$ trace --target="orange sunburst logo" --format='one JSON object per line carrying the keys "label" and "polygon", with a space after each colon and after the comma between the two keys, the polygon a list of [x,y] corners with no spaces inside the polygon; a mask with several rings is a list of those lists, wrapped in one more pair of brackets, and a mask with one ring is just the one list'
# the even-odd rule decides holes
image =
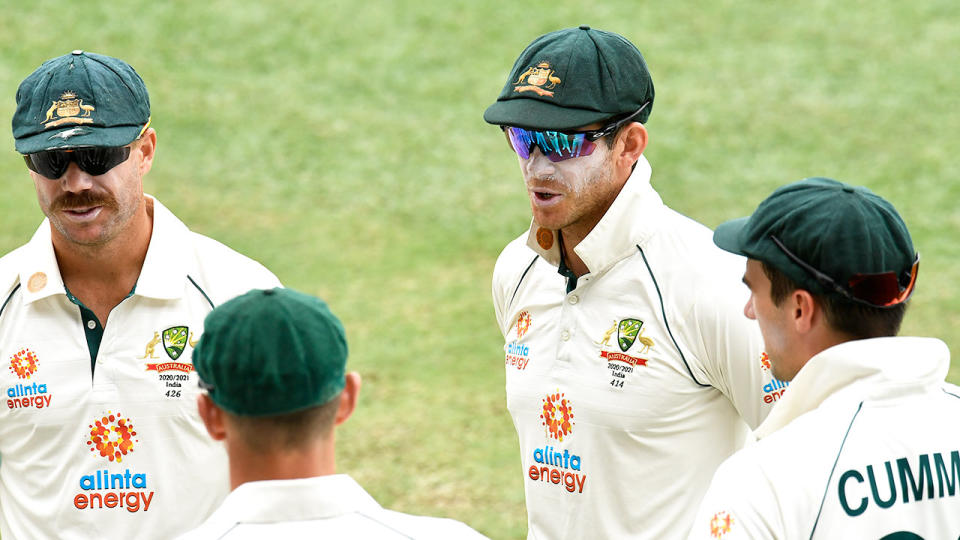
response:
{"label": "orange sunburst logo", "polygon": [[10,370],[21,379],[29,379],[36,370],[38,362],[37,355],[28,349],[22,349],[11,357],[10,366]]}
{"label": "orange sunburst logo", "polygon": [[91,452],[98,452],[100,456],[105,457],[111,461],[122,462],[122,457],[133,451],[135,442],[140,442],[132,437],[137,435],[129,418],[122,418],[119,413],[115,415],[109,412],[93,424],[89,425],[90,431],[87,443],[90,447]]}
{"label": "orange sunburst logo", "polygon": [[531,325],[532,320],[530,315],[528,311],[524,311],[519,314],[516,326],[517,326],[517,339],[520,339],[529,329]]}
{"label": "orange sunburst logo", "polygon": [[766,352],[762,352],[760,361],[763,368],[767,370],[771,370],[771,363],[768,355]]}
{"label": "orange sunburst logo", "polygon": [[723,510],[714,515],[710,522],[710,528],[711,536],[720,539],[727,533],[731,532],[731,529],[734,522],[732,516]]}
{"label": "orange sunburst logo", "polygon": [[571,404],[564,394],[559,392],[551,394],[542,400],[542,411],[540,416],[542,423],[546,428],[547,435],[559,441],[563,441],[564,437],[570,434],[575,423],[573,421],[574,416]]}

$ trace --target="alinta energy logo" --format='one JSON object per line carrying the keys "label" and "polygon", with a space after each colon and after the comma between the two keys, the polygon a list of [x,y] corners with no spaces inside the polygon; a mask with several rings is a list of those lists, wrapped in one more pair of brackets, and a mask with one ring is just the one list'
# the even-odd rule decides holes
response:
{"label": "alinta energy logo", "polygon": [[[30,384],[18,383],[7,388],[6,392],[8,397],[7,403],[8,409],[15,409],[33,407],[40,409],[51,406],[52,397],[46,383],[38,383],[34,381]],[[8,369],[23,381],[29,381],[39,368],[39,357],[29,349],[25,348],[12,355]]]}
{"label": "alinta energy logo", "polygon": [[[781,398],[789,385],[789,381],[783,381],[771,376],[771,380],[763,385],[762,389],[764,393],[763,398],[764,403],[770,404]],[[772,365],[767,352],[762,352],[760,360],[763,372],[771,372]]]}
{"label": "alinta energy logo", "polygon": [[546,432],[547,436],[562,442],[565,436],[570,434],[575,424],[572,405],[565,395],[558,390],[556,393],[550,394],[546,397],[542,399],[542,410],[540,416],[542,425],[546,427]]}
{"label": "alinta energy logo", "polygon": [[[153,491],[148,491],[148,482],[146,473],[138,473],[127,468],[122,472],[104,469],[80,476],[79,485],[82,491],[76,494],[73,501],[76,510],[125,508],[130,513],[148,510],[154,495]],[[136,438],[137,434],[130,419],[108,411],[106,414],[89,425],[89,435],[86,443],[94,453],[112,463],[121,463],[124,457],[132,453],[140,441]]]}
{"label": "alinta energy logo", "polygon": [[519,314],[515,326],[518,338],[504,345],[505,357],[505,366],[514,367],[520,371],[525,370],[530,360],[530,350],[529,346],[518,342],[529,330],[532,324],[532,318],[528,311],[524,311]]}
{"label": "alinta energy logo", "polygon": [[710,521],[710,532],[712,537],[720,539],[727,533],[731,532],[734,522],[732,516],[724,511],[714,514]]}
{"label": "alinta energy logo", "polygon": [[532,321],[531,315],[526,311],[524,311],[519,314],[516,325],[517,331],[517,338],[521,339],[530,328]]}
{"label": "alinta energy logo", "polygon": [[[561,485],[570,493],[582,493],[585,485],[586,474],[581,472],[582,460],[580,456],[572,453],[570,449],[565,449],[561,452],[549,444],[541,448],[536,448],[533,453],[533,461],[528,470],[528,477],[532,480]],[[543,399],[540,417],[544,426],[548,437],[560,441],[571,434],[574,426],[572,404],[559,390]]]}
{"label": "alinta energy logo", "polygon": [[133,438],[137,435],[129,418],[124,418],[119,414],[108,413],[90,425],[89,439],[86,444],[90,446],[91,452],[99,452],[99,455],[111,461],[121,462],[123,457],[134,450],[135,443],[140,442]]}

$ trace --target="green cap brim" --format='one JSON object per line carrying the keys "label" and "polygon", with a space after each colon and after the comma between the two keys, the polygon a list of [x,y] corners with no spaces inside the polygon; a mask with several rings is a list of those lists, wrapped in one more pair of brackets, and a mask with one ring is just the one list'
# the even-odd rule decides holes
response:
{"label": "green cap brim", "polygon": [[713,236],[713,241],[717,246],[726,251],[740,255],[749,257],[750,255],[744,252],[741,239],[743,230],[751,216],[747,216],[725,222],[716,227]]}
{"label": "green cap brim", "polygon": [[16,151],[22,154],[28,154],[50,150],[86,147],[113,147],[124,146],[136,139],[143,129],[143,125],[105,127],[99,126],[69,125],[55,130],[49,130],[15,140]]}
{"label": "green cap brim", "polygon": [[490,124],[515,126],[527,129],[540,130],[561,130],[577,128],[607,119],[617,114],[593,110],[561,107],[548,102],[527,98],[517,98],[497,101],[486,109],[484,113],[484,120]]}

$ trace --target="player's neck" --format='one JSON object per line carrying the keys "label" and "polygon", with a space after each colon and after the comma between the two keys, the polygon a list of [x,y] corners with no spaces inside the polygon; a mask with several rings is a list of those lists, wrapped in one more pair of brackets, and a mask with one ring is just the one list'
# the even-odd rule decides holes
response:
{"label": "player's neck", "polygon": [[297,479],[336,474],[333,440],[329,441],[320,441],[306,449],[273,452],[265,454],[255,452],[241,444],[228,445],[231,490],[244,483],[257,481]]}
{"label": "player's neck", "polygon": [[63,282],[70,292],[95,313],[102,324],[106,323],[107,314],[130,293],[137,282],[149,247],[153,224],[151,204],[148,211],[134,218],[128,228],[115,238],[105,244],[94,246],[85,246],[69,243],[54,228],[52,238],[54,250]]}

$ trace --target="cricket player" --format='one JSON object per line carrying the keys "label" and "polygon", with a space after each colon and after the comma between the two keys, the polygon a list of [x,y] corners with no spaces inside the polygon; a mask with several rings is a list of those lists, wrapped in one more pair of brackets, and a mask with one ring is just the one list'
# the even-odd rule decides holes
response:
{"label": "cricket player", "polygon": [[77,50],[45,62],[19,85],[12,124],[16,150],[23,156],[45,219],[27,244],[0,258],[0,387],[5,395],[0,408],[0,535],[5,540],[22,539],[169,538],[200,523],[227,493],[227,462],[222,447],[210,440],[196,411],[197,379],[191,359],[205,317],[215,306],[253,287],[279,286],[277,278],[263,266],[206,237],[192,232],[156,199],[143,193],[142,178],[151,170],[157,147],[157,133],[150,126],[150,102],[144,82],[129,64],[115,58]]}
{"label": "cricket player", "polygon": [[384,539],[479,540],[485,537],[454,520],[414,516],[384,509],[347,474],[335,474],[335,427],[348,420],[355,408],[360,388],[360,374],[346,371],[347,345],[342,324],[322,300],[290,289],[253,290],[218,307],[205,320],[205,331],[193,358],[205,392],[196,401],[210,437],[223,442],[229,455],[231,492],[220,508],[200,527],[183,536],[180,540],[203,540],[265,538],[288,539]]}
{"label": "cricket player", "polygon": [[740,314],[748,291],[737,284],[744,260],[718,249],[711,241],[711,230],[668,208],[650,184],[651,168],[643,153],[651,137],[644,125],[654,105],[654,87],[644,59],[636,47],[621,35],[581,26],[549,33],[534,40],[518,57],[496,102],[485,111],[484,120],[501,128],[507,145],[517,156],[533,214],[531,227],[502,251],[493,273],[493,299],[498,324],[504,338],[507,405],[518,433],[530,539],[677,538],[687,534],[696,506],[718,464],[744,444],[750,428],[759,425],[780,394],[780,386],[764,368],[759,328]]}
{"label": "cricket player", "polygon": [[906,226],[892,204],[866,189],[823,178],[809,178],[777,189],[750,216],[719,225],[713,239],[721,248],[749,257],[743,279],[752,292],[743,314],[759,323],[774,374],[791,385],[756,433],[760,442],[735,454],[719,468],[694,522],[690,539],[960,539],[960,390],[943,382],[951,361],[947,345],[935,338],[896,337],[917,278],[919,259]]}

